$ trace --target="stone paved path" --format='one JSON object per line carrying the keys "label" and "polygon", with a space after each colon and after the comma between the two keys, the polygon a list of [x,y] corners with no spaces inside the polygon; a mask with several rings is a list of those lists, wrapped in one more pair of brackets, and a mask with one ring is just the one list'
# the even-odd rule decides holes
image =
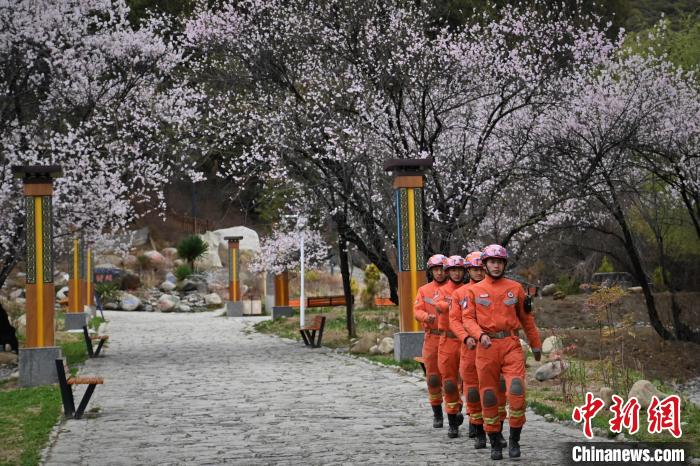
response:
{"label": "stone paved path", "polygon": [[[64,421],[52,446],[45,452],[46,464],[240,464],[327,464],[331,463],[412,464],[489,464],[488,449],[475,451],[467,437],[448,441],[445,429],[433,429],[422,380],[326,350],[311,350],[296,342],[255,333],[250,326],[260,318],[232,319],[203,314],[176,314],[108,312],[110,344],[103,357],[89,361],[81,373],[103,375],[106,384],[97,388],[90,407],[99,407],[99,412],[86,419]],[[562,442],[582,439],[580,431],[549,423],[530,412],[522,438],[523,464],[561,464]],[[515,463],[507,458],[499,464]]]}

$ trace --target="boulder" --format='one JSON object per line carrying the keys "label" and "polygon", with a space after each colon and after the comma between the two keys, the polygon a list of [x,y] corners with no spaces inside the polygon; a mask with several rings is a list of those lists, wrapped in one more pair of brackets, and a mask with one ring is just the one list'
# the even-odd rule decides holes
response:
{"label": "boulder", "polygon": [[123,258],[119,256],[111,254],[104,255],[100,255],[99,258],[100,264],[103,265],[109,264],[108,268],[109,267],[120,267],[123,263]]}
{"label": "boulder", "polygon": [[17,365],[18,355],[12,352],[8,352],[0,351],[0,365]]}
{"label": "boulder", "polygon": [[126,267],[134,269],[134,268],[138,267],[138,260],[136,256],[131,254],[127,254],[122,260],[123,265]]}
{"label": "boulder", "polygon": [[220,306],[224,303],[223,302],[222,298],[216,293],[211,293],[204,296],[204,301],[207,306]]}
{"label": "boulder", "polygon": [[128,293],[124,293],[121,297],[120,302],[120,308],[125,311],[134,311],[138,309],[141,305],[141,300],[137,297],[133,295]]}
{"label": "boulder", "polygon": [[120,309],[119,304],[120,303],[114,302],[106,302],[105,304],[104,302],[103,308],[106,310],[116,310]]}
{"label": "boulder", "polygon": [[381,354],[388,354],[393,352],[394,350],[394,339],[391,337],[384,337],[378,345],[378,349]]}
{"label": "boulder", "polygon": [[68,299],[68,294],[69,290],[67,286],[63,286],[65,287],[60,288],[56,294],[56,298],[60,301],[66,299]]}
{"label": "boulder", "polygon": [[219,250],[219,246],[222,242],[222,238],[215,234],[214,232],[209,231],[199,236],[208,246],[207,250],[203,256],[195,261],[195,267],[199,270],[210,270],[214,268],[219,268],[223,267],[218,251]]}
{"label": "boulder", "polygon": [[612,403],[612,399],[613,391],[611,388],[607,387],[601,387],[598,394],[599,398],[601,398],[605,403],[605,407],[610,407]]}
{"label": "boulder", "polygon": [[177,283],[177,279],[175,275],[171,272],[167,272],[165,278],[165,280],[175,284]]}
{"label": "boulder", "polygon": [[563,343],[560,337],[556,336],[548,336],[544,341],[542,345],[542,351],[544,354],[548,354],[554,351],[561,351],[563,348]]}
{"label": "boulder", "polygon": [[178,304],[180,303],[180,299],[178,297],[168,294],[164,294],[159,297],[157,304],[158,309],[162,312],[173,312]]}
{"label": "boulder", "polygon": [[139,276],[132,273],[126,273],[121,279],[121,290],[133,290],[137,289],[141,287],[141,280]]}
{"label": "boulder", "polygon": [[176,267],[178,267],[187,263],[182,259],[175,259],[173,262],[173,266]]}
{"label": "boulder", "polygon": [[648,408],[652,397],[656,396],[660,399],[666,398],[666,395],[658,390],[649,380],[637,380],[631,388],[627,399],[634,397],[636,397],[642,408]]}
{"label": "boulder", "polygon": [[198,289],[197,283],[192,280],[188,279],[185,279],[177,285],[177,289],[180,291],[184,292],[195,291]]}
{"label": "boulder", "polygon": [[143,253],[144,256],[147,257],[152,267],[158,269],[162,269],[166,264],[166,258],[159,252],[154,250],[150,250]]}
{"label": "boulder", "polygon": [[160,290],[166,292],[170,292],[176,289],[176,284],[168,280],[167,280],[160,284]]}
{"label": "boulder", "polygon": [[558,289],[558,285],[551,283],[549,284],[544,286],[541,292],[543,297],[544,296],[550,296],[554,294]]}
{"label": "boulder", "polygon": [[370,348],[369,353],[375,355],[380,354],[379,347],[378,345],[375,345]]}
{"label": "boulder", "polygon": [[377,345],[377,340],[376,335],[369,333],[371,334],[366,334],[361,337],[350,349],[350,353],[368,353],[371,347]]}
{"label": "boulder", "polygon": [[564,292],[560,291],[556,291],[552,296],[554,300],[561,300],[565,299],[567,295]]}
{"label": "boulder", "polygon": [[180,304],[176,307],[176,311],[179,312],[192,312],[192,307],[186,304]]}
{"label": "boulder", "polygon": [[565,362],[560,360],[556,360],[544,364],[538,368],[535,374],[535,378],[539,381],[543,381],[552,379],[557,377],[566,370],[568,366]]}
{"label": "boulder", "polygon": [[54,276],[54,286],[59,287],[65,286],[68,284],[69,278],[70,278],[68,273],[62,272],[57,272]]}
{"label": "boulder", "polygon": [[167,247],[169,248],[164,248],[161,252],[163,256],[167,259],[172,261],[174,260],[178,257],[177,254],[177,249],[173,247]]}
{"label": "boulder", "polygon": [[144,304],[143,310],[146,312],[154,312],[154,306],[150,304],[146,304],[145,306]]}

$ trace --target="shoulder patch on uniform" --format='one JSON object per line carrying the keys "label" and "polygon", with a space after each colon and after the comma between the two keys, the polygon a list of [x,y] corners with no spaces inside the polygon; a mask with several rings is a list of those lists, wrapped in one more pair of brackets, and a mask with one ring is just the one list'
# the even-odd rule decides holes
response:
{"label": "shoulder patch on uniform", "polygon": [[468,303],[468,299],[469,298],[465,297],[459,303],[461,308],[464,309],[467,307]]}
{"label": "shoulder patch on uniform", "polygon": [[480,294],[479,297],[486,298],[490,295],[487,293],[482,293],[484,294]]}
{"label": "shoulder patch on uniform", "polygon": [[508,291],[507,295],[509,298],[513,298],[514,296],[513,292],[512,291]]}

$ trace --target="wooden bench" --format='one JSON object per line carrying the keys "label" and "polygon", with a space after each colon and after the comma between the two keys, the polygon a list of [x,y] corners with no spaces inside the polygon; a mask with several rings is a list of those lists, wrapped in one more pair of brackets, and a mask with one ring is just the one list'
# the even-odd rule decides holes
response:
{"label": "wooden bench", "polygon": [[424,359],[423,357],[414,357],[414,360],[419,363],[424,373],[424,375],[427,375],[425,366]]}
{"label": "wooden bench", "polygon": [[[103,335],[89,335],[88,331],[87,326],[83,326],[83,333],[89,357],[91,358],[99,356],[99,354],[104,344],[109,338],[109,336]],[[98,340],[99,342],[96,349],[93,348],[93,341]]]}
{"label": "wooden bench", "polygon": [[326,316],[316,315],[313,320],[313,324],[301,328],[300,332],[306,346],[310,346],[314,348],[320,348],[326,319]]}
{"label": "wooden bench", "polygon": [[[81,376],[75,377],[70,375],[68,367],[62,359],[56,359],[55,361],[65,416],[77,419],[81,418],[95,389],[96,385],[105,383],[103,378],[94,376]],[[72,386],[74,385],[88,385],[88,386],[76,411],[75,407]]]}

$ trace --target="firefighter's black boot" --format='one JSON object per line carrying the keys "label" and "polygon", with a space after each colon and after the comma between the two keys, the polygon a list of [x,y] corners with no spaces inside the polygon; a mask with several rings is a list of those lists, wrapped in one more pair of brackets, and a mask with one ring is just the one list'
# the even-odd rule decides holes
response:
{"label": "firefighter's black boot", "polygon": [[471,438],[475,438],[477,433],[477,431],[476,424],[472,424],[471,421],[469,425],[469,430],[468,437]]}
{"label": "firefighter's black boot", "polygon": [[491,447],[491,460],[501,460],[503,457],[502,453],[502,449],[499,437],[498,432],[494,433],[488,433],[488,435]]}
{"label": "firefighter's black boot", "polygon": [[459,424],[457,419],[458,415],[456,414],[448,414],[448,422],[449,426],[448,431],[448,438],[455,438],[459,437]]}
{"label": "firefighter's black boot", "polygon": [[457,418],[457,425],[460,426],[464,423],[464,415],[461,411],[456,414]]}
{"label": "firefighter's black boot", "polygon": [[509,437],[509,457],[516,458],[521,456],[520,447],[519,443],[522,427],[516,428],[511,427]]}
{"label": "firefighter's black boot", "polygon": [[502,448],[504,448],[508,446],[508,442],[505,439],[502,434],[503,428],[503,422],[501,422],[500,427],[499,433],[498,433]]}
{"label": "firefighter's black boot", "polygon": [[437,406],[432,406],[433,414],[434,414],[433,423],[433,427],[436,428],[442,428],[443,426],[443,416],[442,405],[435,405]]}
{"label": "firefighter's black boot", "polygon": [[486,448],[486,434],[484,430],[483,425],[470,424],[470,427],[474,425],[475,431],[475,438],[474,449],[481,449]]}

